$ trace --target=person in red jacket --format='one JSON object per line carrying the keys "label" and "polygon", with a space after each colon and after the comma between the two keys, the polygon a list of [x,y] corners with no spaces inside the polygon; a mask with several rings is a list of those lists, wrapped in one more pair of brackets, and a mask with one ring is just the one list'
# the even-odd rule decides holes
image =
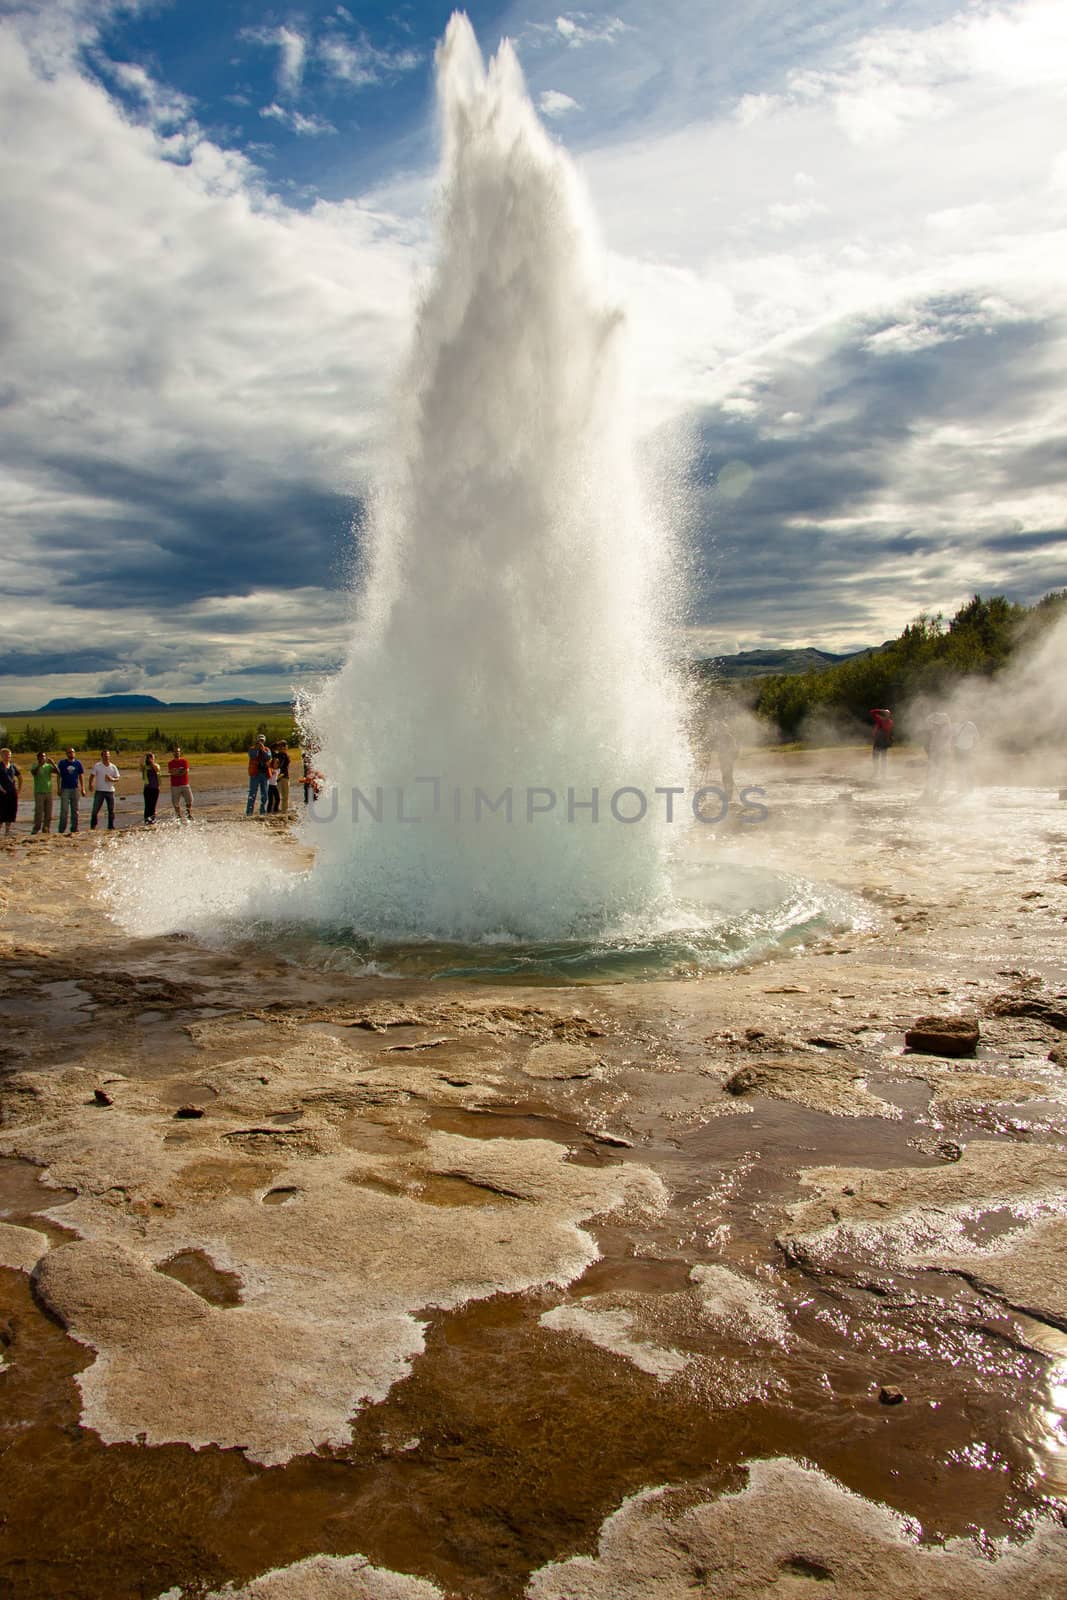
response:
{"label": "person in red jacket", "polygon": [[888,750],[893,741],[893,720],[889,708],[875,708],[869,712],[874,724],[872,752],[873,765],[875,774],[884,776],[886,771]]}
{"label": "person in red jacket", "polygon": [[185,806],[185,821],[191,821],[192,809],[192,799],[189,775],[189,762],[182,754],[181,747],[175,744],[168,766],[171,788],[171,799],[176,819],[182,821],[182,806]]}

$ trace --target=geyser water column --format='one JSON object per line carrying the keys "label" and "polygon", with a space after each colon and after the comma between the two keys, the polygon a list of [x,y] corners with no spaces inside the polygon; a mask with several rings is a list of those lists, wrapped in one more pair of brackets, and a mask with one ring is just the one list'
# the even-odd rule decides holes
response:
{"label": "geyser water column", "polygon": [[[681,696],[668,668],[665,636],[677,599],[670,531],[640,475],[622,369],[623,318],[605,293],[605,265],[574,168],[537,121],[512,47],[505,42],[486,70],[467,17],[455,15],[437,57],[443,130],[443,177],[437,262],[420,304],[387,455],[364,527],[364,576],[345,666],[302,711],[305,731],[317,745],[326,791],[303,833],[316,852],[308,910],[325,922],[384,938],[591,938],[632,931],[661,915],[668,890],[666,856],[672,833],[657,787],[686,784],[689,769]],[[648,797],[649,810],[639,821],[618,821],[609,802],[623,788]],[[627,794],[615,806],[620,817],[640,812],[640,795]]]}

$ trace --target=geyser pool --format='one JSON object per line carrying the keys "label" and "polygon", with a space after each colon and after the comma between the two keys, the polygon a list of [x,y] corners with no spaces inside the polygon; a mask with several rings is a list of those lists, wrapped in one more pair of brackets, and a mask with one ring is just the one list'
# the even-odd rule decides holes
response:
{"label": "geyser pool", "polygon": [[385,454],[360,534],[362,574],[343,668],[298,710],[325,785],[321,805],[297,827],[312,864],[297,873],[257,827],[168,829],[100,854],[106,894],[119,921],[142,935],[181,929],[229,939],[251,932],[320,959],[437,975],[585,980],[690,973],[754,958],[855,921],[843,898],[784,875],[713,868],[680,858],[684,831],[659,801],[635,818],[636,800],[691,789],[685,697],[670,663],[669,636],[683,613],[675,528],[641,469],[625,379],[623,318],[605,291],[605,263],[574,168],[538,122],[510,44],[485,67],[468,21],[455,15],[437,57],[443,144],[438,260],[420,301]]}

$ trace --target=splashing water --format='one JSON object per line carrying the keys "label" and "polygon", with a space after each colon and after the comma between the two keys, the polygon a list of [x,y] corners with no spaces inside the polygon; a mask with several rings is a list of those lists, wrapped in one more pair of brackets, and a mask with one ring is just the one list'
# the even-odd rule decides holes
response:
{"label": "splashing water", "polygon": [[438,262],[418,311],[409,361],[399,388],[390,448],[365,527],[365,575],[344,667],[299,713],[325,792],[300,827],[314,864],[295,871],[291,853],[234,825],[143,837],[99,854],[103,893],[119,920],[142,935],[184,928],[207,938],[276,935],[305,959],[448,976],[591,979],[697,971],[762,956],[853,919],[839,897],[773,874],[697,872],[669,860],[685,831],[655,791],[688,783],[684,698],[668,666],[667,635],[681,604],[672,529],[639,469],[623,370],[623,320],[603,289],[605,268],[576,173],[536,119],[510,44],[485,67],[468,20],[454,15],[437,58],[444,145]]}
{"label": "splashing water", "polygon": [[[309,822],[304,835],[318,853],[311,886],[320,918],[385,934],[474,938],[503,933],[535,939],[589,933],[659,905],[667,892],[665,822],[620,823],[581,807],[597,789],[604,814],[614,792],[684,782],[688,767],[680,697],[667,669],[664,636],[673,600],[670,538],[658,509],[640,482],[621,366],[622,319],[601,288],[604,269],[577,179],[565,154],[550,141],[531,107],[514,52],[507,42],[485,70],[469,21],[454,15],[437,59],[444,130],[444,188],[438,264],[418,315],[392,455],[369,519],[369,574],[346,664],[305,713],[326,779],[339,793],[338,817],[328,826]],[[359,822],[351,820],[354,786],[382,813],[378,822],[357,799]],[[488,806],[510,790],[513,820]],[[426,818],[419,824],[397,820],[398,789],[406,811]]]}

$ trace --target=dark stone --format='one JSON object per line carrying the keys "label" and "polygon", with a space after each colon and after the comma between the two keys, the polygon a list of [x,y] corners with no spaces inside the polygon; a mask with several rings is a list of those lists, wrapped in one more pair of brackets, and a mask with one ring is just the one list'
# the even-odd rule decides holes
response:
{"label": "dark stone", "polygon": [[879,1391],[879,1402],[886,1406],[894,1406],[903,1403],[906,1397],[900,1390],[887,1386],[882,1386]]}
{"label": "dark stone", "polygon": [[956,1016],[952,1017],[925,1016],[917,1019],[905,1033],[905,1045],[909,1050],[932,1055],[954,1057],[974,1056],[979,1040],[979,1028],[977,1019]]}
{"label": "dark stone", "polygon": [[108,1107],[113,1105],[113,1099],[106,1091],[100,1088],[95,1088],[93,1096],[93,1100],[96,1105],[104,1107]]}
{"label": "dark stone", "polygon": [[199,1107],[189,1105],[180,1107],[174,1112],[175,1119],[197,1119],[203,1117],[204,1113],[203,1109]]}

